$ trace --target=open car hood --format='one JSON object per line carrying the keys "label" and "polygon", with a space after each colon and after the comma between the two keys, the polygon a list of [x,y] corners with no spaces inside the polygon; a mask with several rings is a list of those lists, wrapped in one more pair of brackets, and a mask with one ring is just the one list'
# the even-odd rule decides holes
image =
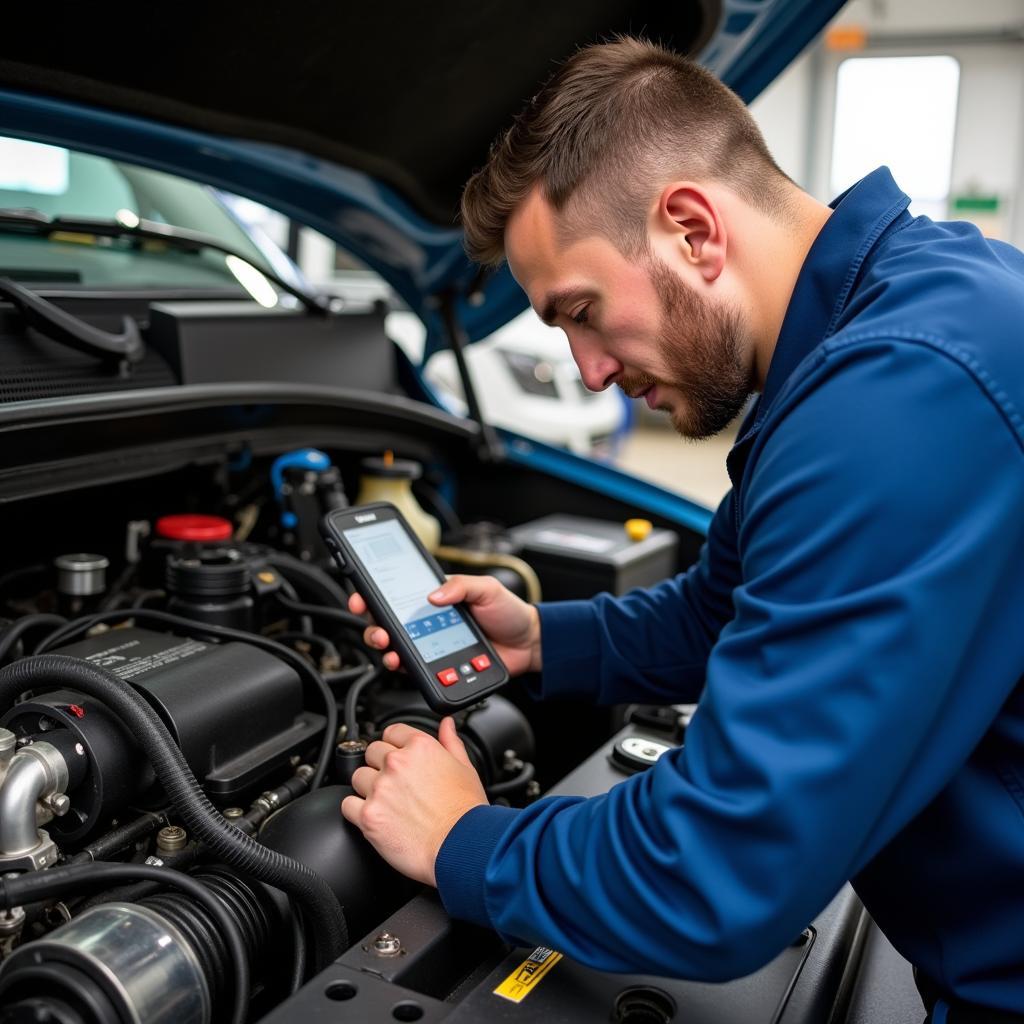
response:
{"label": "open car hood", "polygon": [[464,255],[455,216],[463,182],[484,162],[490,143],[560,61],[578,46],[621,32],[641,33],[701,60],[748,101],[781,71],[839,8],[843,0],[686,0],[673,4],[619,0],[513,5],[496,0],[452,0],[440,6],[403,2],[353,5],[304,2],[249,9],[212,5],[200,8],[137,6],[129,19],[113,5],[61,5],[58,18],[46,5],[23,5],[8,14],[0,43],[0,133],[73,147],[191,177],[265,203],[326,234],[388,280],[428,325],[428,351],[442,335],[436,300],[444,291],[458,295],[460,319],[471,339],[486,335],[525,308],[526,300],[505,270],[483,282]]}

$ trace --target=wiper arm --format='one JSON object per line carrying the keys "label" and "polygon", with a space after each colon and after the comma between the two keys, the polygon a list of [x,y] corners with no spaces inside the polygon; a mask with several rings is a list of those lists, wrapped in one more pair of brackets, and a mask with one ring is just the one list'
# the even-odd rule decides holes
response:
{"label": "wiper arm", "polygon": [[109,237],[159,241],[179,251],[194,252],[207,249],[234,257],[251,266],[280,290],[292,295],[312,314],[326,316],[332,311],[329,300],[310,293],[288,282],[267,268],[254,266],[248,257],[223,243],[215,237],[204,233],[140,218],[137,224],[124,223],[116,219],[82,218],[63,216],[52,217],[32,209],[2,209],[0,213],[0,232],[21,233],[47,237],[57,233],[69,233]]}
{"label": "wiper arm", "polygon": [[93,326],[51,303],[8,278],[0,277],[0,297],[8,299],[18,308],[26,322],[44,335],[87,354],[107,359],[116,359],[123,363],[138,363],[144,358],[145,348],[134,318],[124,316],[121,334],[114,334]]}

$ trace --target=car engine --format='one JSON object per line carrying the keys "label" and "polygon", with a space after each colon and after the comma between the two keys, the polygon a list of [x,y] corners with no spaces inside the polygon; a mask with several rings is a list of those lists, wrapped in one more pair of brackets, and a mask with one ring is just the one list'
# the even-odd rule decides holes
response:
{"label": "car engine", "polygon": [[[301,455],[273,468],[266,492],[247,505],[272,509],[266,537],[252,540],[238,495],[222,496],[240,515],[170,514],[123,524],[126,552],[53,552],[40,564],[18,566],[0,581],[5,620],[0,640],[0,858],[4,908],[0,915],[0,1019],[77,1022],[252,1020],[276,1005],[414,894],[417,887],[389,869],[338,810],[367,744],[395,721],[436,732],[439,720],[401,673],[388,673],[361,642],[362,621],[346,611],[347,596],[314,529],[319,513],[345,500],[338,472],[325,465],[311,470]],[[457,715],[460,733],[492,799],[520,803],[536,797],[533,732],[523,712],[503,697],[492,697]]]}

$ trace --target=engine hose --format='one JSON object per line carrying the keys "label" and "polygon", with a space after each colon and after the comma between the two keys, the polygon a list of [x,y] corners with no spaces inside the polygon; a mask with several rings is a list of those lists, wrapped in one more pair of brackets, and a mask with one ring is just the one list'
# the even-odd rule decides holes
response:
{"label": "engine hose", "polygon": [[288,596],[279,593],[275,595],[280,605],[291,612],[331,621],[362,633],[369,624],[366,620],[340,607],[315,605],[294,601]]}
{"label": "engine hose", "polygon": [[346,694],[344,706],[344,721],[346,729],[345,737],[349,740],[357,740],[359,736],[357,713],[358,702],[366,687],[372,683],[380,673],[380,669],[374,666],[370,666],[351,684]]}
{"label": "engine hose", "polygon": [[0,663],[5,661],[11,650],[25,633],[38,628],[49,628],[51,632],[67,624],[67,619],[61,616],[44,613],[25,615],[16,620],[5,629],[0,639]]}
{"label": "engine hose", "polygon": [[0,879],[0,906],[7,909],[49,899],[59,899],[79,892],[82,887],[137,880],[153,881],[182,890],[203,907],[217,923],[233,964],[235,976],[233,1006],[231,1016],[231,1024],[243,1024],[247,1017],[250,988],[250,972],[247,953],[241,929],[220,899],[192,877],[171,870],[143,865],[96,862],[88,865],[63,866]]}
{"label": "engine hose", "polygon": [[[212,1003],[216,1006],[224,994],[225,980],[229,975],[232,954],[214,918],[206,913],[204,905],[195,903],[179,893],[160,892],[138,900],[141,905],[155,910],[184,934],[201,965],[210,987]],[[199,872],[191,876],[221,899],[241,933],[254,983],[258,987],[262,982],[273,937],[274,921],[267,910],[268,897],[260,899],[254,890],[239,879],[215,867],[207,872]]]}
{"label": "engine hose", "polygon": [[145,812],[137,818],[107,833],[70,858],[70,863],[75,864],[101,860],[124,849],[168,823],[165,812]]}
{"label": "engine hose", "polygon": [[486,792],[489,797],[505,796],[524,788],[533,780],[535,769],[532,763],[527,762],[514,778],[494,783],[486,787]]}
{"label": "engine hose", "polygon": [[272,551],[264,555],[266,562],[290,581],[300,592],[312,597],[315,604],[345,608],[348,596],[335,580],[323,570],[284,553]]}
{"label": "engine hose", "polygon": [[292,666],[304,678],[312,684],[323,700],[325,709],[325,731],[310,787],[311,791],[318,788],[333,760],[338,727],[337,702],[321,676],[302,655],[290,648],[260,635],[224,626],[203,623],[163,611],[148,609],[134,609],[93,614],[84,618],[74,620],[47,637],[35,650],[39,655],[102,623],[131,620],[173,627],[182,634],[193,637],[234,640],[250,644],[275,655]]}
{"label": "engine hose", "polygon": [[307,867],[265,847],[234,827],[213,807],[161,719],[149,704],[123,681],[103,669],[66,655],[42,655],[21,660],[0,670],[0,707],[13,706],[19,694],[29,690],[40,692],[68,688],[98,699],[126,725],[152,763],[155,774],[186,826],[210,849],[217,858],[293,896],[306,909],[306,919],[316,939],[316,964],[318,971],[338,957],[349,944],[343,911],[327,882]]}

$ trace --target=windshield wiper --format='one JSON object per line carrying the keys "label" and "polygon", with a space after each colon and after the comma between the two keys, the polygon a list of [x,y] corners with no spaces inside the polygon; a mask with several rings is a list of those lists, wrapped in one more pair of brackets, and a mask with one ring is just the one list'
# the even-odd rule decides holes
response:
{"label": "windshield wiper", "polygon": [[127,370],[129,364],[138,363],[144,358],[145,350],[136,321],[125,315],[121,334],[114,334],[93,326],[58,307],[8,278],[0,277],[0,297],[9,300],[21,313],[26,322],[44,335],[84,353],[106,359],[116,359]]}
{"label": "windshield wiper", "polygon": [[83,218],[64,216],[49,216],[33,209],[0,209],[0,232],[27,234],[44,237],[59,233],[67,233],[103,237],[159,241],[176,250],[187,252],[196,252],[207,249],[231,256],[250,266],[280,290],[294,296],[310,313],[325,316],[331,312],[330,300],[312,294],[282,278],[272,271],[262,266],[256,267],[248,257],[223,243],[213,236],[183,228],[138,218],[138,223],[123,222],[116,219]]}

